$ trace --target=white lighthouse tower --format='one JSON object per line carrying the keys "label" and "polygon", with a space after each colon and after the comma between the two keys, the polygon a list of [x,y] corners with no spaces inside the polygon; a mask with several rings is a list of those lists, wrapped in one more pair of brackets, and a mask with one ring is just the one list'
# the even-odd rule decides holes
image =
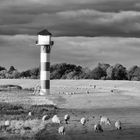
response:
{"label": "white lighthouse tower", "polygon": [[41,87],[40,91],[40,95],[50,95],[50,56],[51,48],[53,44],[53,40],[52,42],[51,39],[52,34],[45,29],[45,30],[40,31],[38,34],[38,40],[36,45],[40,46],[40,50],[41,48],[40,53],[40,83]]}

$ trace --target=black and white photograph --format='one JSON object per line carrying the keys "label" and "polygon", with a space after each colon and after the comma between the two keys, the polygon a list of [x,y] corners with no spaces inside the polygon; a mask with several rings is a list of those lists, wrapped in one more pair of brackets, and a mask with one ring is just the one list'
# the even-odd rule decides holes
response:
{"label": "black and white photograph", "polygon": [[140,0],[0,0],[0,140],[140,140]]}

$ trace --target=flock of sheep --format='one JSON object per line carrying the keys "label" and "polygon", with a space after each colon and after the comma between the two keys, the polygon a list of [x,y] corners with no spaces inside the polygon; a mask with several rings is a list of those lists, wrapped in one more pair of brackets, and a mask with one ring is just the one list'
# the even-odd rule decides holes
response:
{"label": "flock of sheep", "polygon": [[[59,94],[72,95],[80,93],[81,92],[76,92],[81,89],[83,88],[81,87],[77,87],[74,92],[66,92],[62,91],[61,93],[59,90]],[[85,92],[83,93],[89,94],[91,91],[90,92],[88,88],[84,86]],[[89,85],[89,87],[93,87],[92,88],[96,89],[96,85]],[[65,86],[64,89],[65,91]],[[66,87],[66,89],[67,89],[67,88]],[[83,92],[83,91],[82,90],[82,92]]]}
{"label": "flock of sheep", "polygon": [[[103,132],[103,129],[102,124],[109,125],[111,125],[111,122],[109,118],[105,116],[100,116],[100,118],[99,122],[94,125],[94,131],[97,132]],[[61,135],[65,135],[66,130],[65,127],[66,126],[60,126],[58,129],[58,133]],[[61,122],[58,116],[56,115],[54,115],[52,119],[52,122],[55,123],[61,124]],[[121,120],[120,122],[119,120],[115,122],[115,127],[117,130],[121,130],[122,128]],[[71,115],[67,114],[64,116],[64,120],[67,125],[70,121],[70,116]],[[88,120],[84,117],[83,116],[80,120],[81,125],[83,125],[84,126]]]}
{"label": "flock of sheep", "polygon": [[[59,124],[60,127],[58,129],[58,133],[61,135],[65,135],[66,131],[66,129],[64,125],[62,125],[62,121],[66,122],[65,123],[65,124],[69,124],[71,120],[70,120],[71,118],[69,114],[65,114],[67,115],[64,115],[64,119],[63,120],[59,120],[61,119],[56,115],[55,115],[51,118],[51,122],[54,123]],[[103,132],[103,126],[102,128],[103,123],[105,125],[112,125],[112,124],[109,118],[105,116],[100,116],[100,118],[98,122],[99,123],[94,124],[94,127],[93,128],[95,132]],[[117,130],[121,130],[122,128],[122,126],[121,121],[117,120],[119,121],[116,121],[114,125]],[[81,126],[85,126],[88,120],[87,118],[83,117],[79,120],[79,123],[81,123]],[[10,120],[6,120],[4,123],[4,125],[5,129],[9,127],[10,125]],[[48,115],[44,115],[42,118],[42,121],[46,122],[44,121],[48,120]],[[30,117],[32,116],[32,112],[29,112],[28,115]]]}
{"label": "flock of sheep", "polygon": [[[66,92],[62,91],[60,92],[59,90],[58,94],[72,95],[80,93],[76,91],[82,89],[78,87],[77,87],[74,92],[68,92],[64,91]],[[34,90],[32,94],[34,95],[38,95],[40,91],[41,88],[39,84],[37,84],[34,88]],[[89,87],[95,89],[96,89],[96,85],[91,85],[90,83]],[[85,89],[85,93],[88,94],[91,92],[89,91],[88,88],[83,87],[86,89],[87,89],[86,91]],[[64,89],[65,91],[65,87],[63,87]],[[66,89],[67,89],[67,88],[66,87]]]}
{"label": "flock of sheep", "polygon": [[[93,90],[97,89],[97,85],[95,85],[89,84],[88,87],[83,86],[85,87],[76,87],[76,90],[75,88],[73,92],[67,92],[67,88],[69,87],[63,87],[63,91],[59,91],[58,94],[68,95],[72,95],[84,93],[85,95],[85,93],[88,94],[93,93]],[[40,92],[41,87],[40,86],[38,83],[34,88],[34,92],[31,94],[36,95],[38,95]],[[118,93],[119,91],[116,87],[115,85],[114,88],[109,91],[112,93]],[[82,90],[82,91],[79,90],[83,89]]]}
{"label": "flock of sheep", "polygon": [[[110,119],[108,117],[104,116],[100,116],[100,120],[94,125],[94,131],[97,132],[103,132],[103,129],[102,124],[108,125],[112,125]],[[55,114],[52,118],[52,123],[56,123],[61,125],[61,122],[58,116],[56,115]],[[66,130],[65,126],[61,126],[58,128],[58,132],[60,135],[64,135],[66,131]],[[122,126],[121,121],[117,120],[119,121],[116,121],[114,125],[117,130],[121,130],[122,128]],[[64,120],[67,125],[70,121],[70,116],[71,115],[67,114],[64,116]],[[80,119],[79,122],[83,125],[85,125],[88,120],[84,117]],[[69,95],[73,95],[77,93],[75,92],[62,92],[64,94]],[[35,89],[34,94],[40,91],[40,86],[36,86]],[[95,85],[89,85],[89,87],[91,87],[95,89],[96,89],[97,86]],[[42,120],[45,121],[47,116],[46,114],[45,116],[43,116]],[[86,93],[88,94],[91,92],[88,90],[86,90]],[[111,90],[111,92],[114,92],[114,90]],[[80,89],[78,88],[78,86],[76,90]],[[62,93],[60,92],[59,92],[60,95]],[[29,115],[31,115],[30,113]]]}

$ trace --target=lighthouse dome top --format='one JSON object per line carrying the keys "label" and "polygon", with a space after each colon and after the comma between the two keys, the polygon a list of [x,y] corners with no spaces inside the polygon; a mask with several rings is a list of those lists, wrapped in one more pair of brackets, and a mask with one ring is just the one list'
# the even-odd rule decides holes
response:
{"label": "lighthouse dome top", "polygon": [[45,29],[41,31],[38,33],[38,40],[36,44],[39,45],[51,45],[51,34],[52,33],[48,32],[49,31]]}
{"label": "lighthouse dome top", "polygon": [[42,35],[46,36],[49,35],[53,35],[46,29],[43,30],[38,33],[38,35]]}

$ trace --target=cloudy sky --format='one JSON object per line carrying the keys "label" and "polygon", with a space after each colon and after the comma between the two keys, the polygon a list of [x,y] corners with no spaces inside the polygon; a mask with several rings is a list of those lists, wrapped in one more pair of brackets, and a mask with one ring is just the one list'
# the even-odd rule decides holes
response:
{"label": "cloudy sky", "polygon": [[140,19],[140,0],[0,0],[0,66],[5,66],[7,69],[10,65],[14,65],[17,69],[21,70],[25,70],[31,68],[39,66],[40,60],[40,48],[34,44],[37,39],[37,32],[45,28],[49,30],[53,35],[53,39],[55,43],[52,49],[51,57],[52,63],[59,63],[63,62],[72,63],[92,68],[99,62],[113,64],[120,63],[128,68],[134,65],[140,65]]}

